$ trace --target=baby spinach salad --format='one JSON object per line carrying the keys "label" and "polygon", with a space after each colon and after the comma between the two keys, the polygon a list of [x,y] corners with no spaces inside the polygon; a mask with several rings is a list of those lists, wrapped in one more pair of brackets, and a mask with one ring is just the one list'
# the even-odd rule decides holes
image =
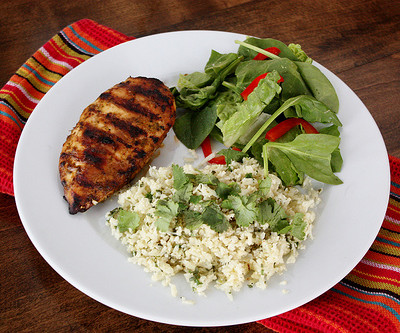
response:
{"label": "baby spinach salad", "polygon": [[339,184],[343,182],[334,174],[342,169],[342,159],[339,147],[341,123],[337,115],[339,108],[339,101],[333,85],[315,65],[298,44],[287,44],[271,38],[263,39],[249,37],[244,41],[235,41],[239,45],[237,53],[221,54],[213,49],[203,71],[180,75],[177,86],[171,88],[181,115],[177,118],[173,128],[178,139],[189,149],[196,149],[202,145],[203,151],[209,149],[203,146],[209,137],[221,142],[228,148],[217,153],[224,163],[241,159],[246,156],[253,157],[263,165],[266,173],[275,172],[286,186],[302,184],[305,175],[328,184]]}

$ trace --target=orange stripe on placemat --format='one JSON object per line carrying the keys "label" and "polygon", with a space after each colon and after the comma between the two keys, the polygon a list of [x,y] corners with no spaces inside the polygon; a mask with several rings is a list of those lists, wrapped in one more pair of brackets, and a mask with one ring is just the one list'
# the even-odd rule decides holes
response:
{"label": "orange stripe on placemat", "polygon": [[[50,67],[46,67],[35,58],[31,57],[33,58],[28,59],[27,62],[21,67],[25,68],[35,75],[35,78],[40,82],[49,86],[48,89],[54,85],[62,76],[63,75],[55,71]],[[49,64],[45,65],[49,66]]]}
{"label": "orange stripe on placemat", "polygon": [[22,87],[24,90],[29,96],[37,101],[41,99],[42,98],[44,94],[40,91],[39,91],[32,85],[30,81],[27,81],[27,79],[18,75],[13,75],[10,79],[8,83],[17,87]]}
{"label": "orange stripe on placemat", "polygon": [[0,117],[4,123],[6,123],[13,127],[15,126],[16,127],[21,131],[23,127],[23,124],[14,113],[10,108],[1,101],[0,104]]}
{"label": "orange stripe on placemat", "polygon": [[372,272],[368,272],[369,268],[368,266],[362,263],[359,263],[352,271],[347,277],[354,275],[357,275],[358,277],[372,281],[386,283],[390,283],[396,285],[400,288],[400,280],[398,280],[398,274],[392,271],[388,270],[386,271],[384,275],[373,274]]}
{"label": "orange stripe on placemat", "polygon": [[0,95],[0,98],[4,98],[5,99],[12,105],[15,110],[23,116],[23,117],[28,118],[30,114],[35,106],[30,103],[31,104],[30,106],[25,103],[24,102],[25,98],[24,98],[13,90],[2,88]]}
{"label": "orange stripe on placemat", "polygon": [[43,53],[41,49],[34,54],[35,59],[49,70],[50,70],[59,74],[63,76],[69,72],[73,67],[66,63],[58,63],[49,59],[48,55]]}
{"label": "orange stripe on placemat", "polygon": [[387,216],[384,221],[382,225],[382,227],[390,230],[393,232],[399,233],[400,235],[400,224],[397,220],[390,216]]}
{"label": "orange stripe on placemat", "polygon": [[398,220],[400,220],[400,202],[392,199],[388,201],[390,202],[389,203],[388,207],[391,211],[391,215],[392,214],[396,215],[394,217]]}
{"label": "orange stripe on placemat", "polygon": [[[82,63],[90,57],[87,56],[85,57],[81,56],[81,57],[77,54],[73,54],[72,50],[66,48],[60,47],[61,45],[56,42],[54,38],[48,42],[45,47],[51,54],[57,54],[57,59],[67,62],[72,66],[75,68],[76,67],[80,64]],[[69,53],[66,51],[69,50]]]}
{"label": "orange stripe on placemat", "polygon": [[363,260],[367,260],[378,264],[383,263],[389,267],[389,269],[393,268],[394,269],[398,269],[400,266],[400,258],[390,257],[384,254],[379,253],[372,251],[368,251],[366,255],[364,256]]}

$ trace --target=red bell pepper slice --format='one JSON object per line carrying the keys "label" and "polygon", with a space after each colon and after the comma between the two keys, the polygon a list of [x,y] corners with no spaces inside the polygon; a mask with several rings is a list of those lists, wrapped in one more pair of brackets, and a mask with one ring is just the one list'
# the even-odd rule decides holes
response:
{"label": "red bell pepper slice", "polygon": [[201,147],[205,158],[211,154],[212,152],[211,144],[209,136],[207,136],[201,144]]}
{"label": "red bell pepper slice", "polygon": [[[242,98],[246,101],[249,95],[258,85],[260,81],[266,77],[268,73],[264,73],[255,78],[244,90],[241,94]],[[284,82],[284,80],[280,75],[280,79],[276,82],[279,83]]]}
{"label": "red bell pepper slice", "polygon": [[275,126],[266,133],[265,138],[270,141],[275,141],[295,126],[300,125],[304,128],[305,132],[309,134],[318,134],[318,132],[310,123],[303,119],[299,118],[288,118]]}
{"label": "red bell pepper slice", "polygon": [[[205,158],[212,154],[212,150],[210,138],[208,135],[203,142],[202,141],[201,147]],[[226,164],[225,158],[222,154],[221,156],[217,156],[208,161],[208,163],[213,164]],[[241,151],[240,149],[236,147],[232,147],[232,149],[237,151]]]}
{"label": "red bell pepper slice", "polygon": [[[205,158],[212,154],[212,149],[211,145],[210,138],[208,135],[203,142],[202,141],[201,147]],[[226,164],[224,156],[217,156],[208,161],[208,163],[215,164]]]}
{"label": "red bell pepper slice", "polygon": [[[281,51],[279,48],[275,47],[271,47],[264,49],[264,50],[276,55],[278,55],[282,52]],[[261,53],[259,53],[252,59],[255,60],[264,60],[268,58],[269,57]]]}
{"label": "red bell pepper slice", "polygon": [[208,161],[208,163],[213,164],[219,164],[224,165],[226,164],[225,157],[226,156],[220,155],[218,156],[217,156]]}

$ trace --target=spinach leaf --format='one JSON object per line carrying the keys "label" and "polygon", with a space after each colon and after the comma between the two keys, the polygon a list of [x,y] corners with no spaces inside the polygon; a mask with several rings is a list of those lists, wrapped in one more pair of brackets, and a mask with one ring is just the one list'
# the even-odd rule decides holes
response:
{"label": "spinach leaf", "polygon": [[268,64],[267,69],[268,72],[275,70],[283,77],[284,81],[285,82],[281,83],[282,91],[281,96],[282,100],[286,100],[292,97],[300,95],[311,95],[311,93],[299,72],[295,63],[288,59],[284,58],[280,59],[275,59],[265,62]]}
{"label": "spinach leaf", "polygon": [[284,81],[281,85],[282,89],[281,98],[284,100],[299,95],[311,95],[311,93],[299,72],[298,68],[294,62],[286,58],[282,58],[278,59],[275,59],[264,61],[251,60],[240,63],[235,70],[235,74],[237,78],[236,86],[239,91],[243,91],[257,76],[275,70],[283,77]]}
{"label": "spinach leaf", "polygon": [[331,135],[339,137],[340,135],[340,133],[337,125],[330,125],[332,126],[325,127],[319,130],[320,133],[323,134]]}
{"label": "spinach leaf", "polygon": [[[299,60],[299,59],[287,45],[280,41],[271,38],[259,39],[261,38],[247,37],[244,42],[248,44],[256,46],[262,49],[273,47],[277,47],[281,52],[278,56],[282,58],[287,58],[294,61]],[[248,60],[252,59],[259,53],[256,51],[248,48],[248,47],[241,45],[238,50],[238,54],[244,56],[244,60]]]}
{"label": "spinach leaf", "polygon": [[270,147],[268,150],[268,160],[272,165],[273,169],[277,174],[282,181],[285,186],[292,186],[297,185],[302,183],[304,179],[304,174],[298,171],[295,167],[291,161],[284,152],[280,151],[279,149]]}
{"label": "spinach leaf", "polygon": [[343,164],[343,160],[339,147],[332,152],[331,161],[331,167],[333,172],[340,172]]}
{"label": "spinach leaf", "polygon": [[311,96],[306,96],[294,106],[294,110],[292,109],[284,113],[286,117],[297,117],[302,118],[309,122],[330,123],[339,126],[343,126],[336,114],[332,111],[323,103]]}
{"label": "spinach leaf", "polygon": [[[305,114],[310,116],[310,118],[315,119],[318,115],[322,120],[323,116],[318,113],[321,112],[322,108],[320,109],[311,111],[310,106],[315,105],[320,105],[318,104],[308,103],[312,97],[307,95],[300,95],[295,97],[290,98],[284,102],[264,124],[251,139],[242,150],[243,152],[247,152],[260,137],[265,131],[273,122],[278,117],[292,107],[304,103],[308,108],[304,107]],[[298,109],[301,110],[303,113],[303,109]]]}
{"label": "spinach leaf", "polygon": [[274,142],[269,142],[264,145],[267,149],[272,147],[281,150],[290,160],[296,169],[319,181],[330,184],[341,184],[342,182],[338,177],[334,175],[331,166],[331,156],[333,151],[338,148],[340,141],[339,137],[323,134],[300,134],[291,142],[284,143]]}
{"label": "spinach leaf", "polygon": [[236,68],[235,72],[236,82],[236,86],[239,91],[243,91],[254,79],[260,75],[268,72],[269,61],[263,61],[249,60],[247,61],[242,61]]}
{"label": "spinach leaf", "polygon": [[314,97],[329,107],[329,109],[336,113],[338,112],[339,108],[339,102],[338,97],[334,88],[331,82],[327,78],[318,68],[313,65],[309,63],[301,62],[296,62],[297,67],[303,79],[309,88],[312,92]]}
{"label": "spinach leaf", "polygon": [[206,107],[200,111],[196,112],[188,112],[177,118],[173,126],[173,129],[177,137],[187,148],[192,149],[197,149],[208,135],[209,135],[213,128],[217,119],[216,109],[212,107]]}

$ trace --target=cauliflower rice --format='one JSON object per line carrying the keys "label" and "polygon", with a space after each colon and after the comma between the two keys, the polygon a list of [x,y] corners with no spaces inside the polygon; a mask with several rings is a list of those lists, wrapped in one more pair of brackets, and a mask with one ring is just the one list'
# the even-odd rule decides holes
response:
{"label": "cauliflower rice", "polygon": [[[158,217],[154,215],[157,200],[170,200],[175,191],[172,167],[150,167],[146,175],[130,188],[119,195],[118,203],[125,210],[136,212],[140,217],[139,225],[134,231],[130,228],[122,233],[118,227],[118,220],[108,213],[106,219],[112,233],[127,249],[131,255],[130,262],[143,266],[146,271],[151,272],[153,280],[162,281],[164,285],[170,286],[172,294],[176,296],[178,292],[171,278],[178,273],[183,273],[186,280],[195,292],[203,296],[211,284],[231,297],[233,292],[238,292],[244,285],[266,289],[268,279],[275,274],[285,272],[286,264],[295,262],[299,249],[304,248],[303,241],[312,237],[312,228],[315,217],[314,209],[320,200],[319,191],[311,188],[310,181],[306,180],[303,189],[282,186],[281,179],[270,173],[271,184],[268,196],[272,198],[285,209],[287,215],[292,216],[297,213],[302,213],[306,226],[304,230],[305,237],[302,241],[288,234],[280,234],[271,231],[267,222],[263,225],[256,221],[245,228],[233,223],[226,231],[218,233],[204,223],[197,229],[191,230],[181,225],[172,226],[169,231],[163,232],[157,229],[155,222]],[[229,166],[210,164],[199,170],[188,164],[183,166],[184,173],[194,174],[213,174],[222,182],[228,184],[234,182],[240,186],[241,195],[250,195],[258,190],[259,180],[264,179],[264,170],[255,159],[245,158],[242,163],[232,162]],[[206,200],[220,200],[212,187],[202,183],[193,188],[193,194],[200,195]],[[230,222],[234,218],[234,213],[225,209],[223,213]],[[190,203],[192,210],[199,210],[199,205]]]}

